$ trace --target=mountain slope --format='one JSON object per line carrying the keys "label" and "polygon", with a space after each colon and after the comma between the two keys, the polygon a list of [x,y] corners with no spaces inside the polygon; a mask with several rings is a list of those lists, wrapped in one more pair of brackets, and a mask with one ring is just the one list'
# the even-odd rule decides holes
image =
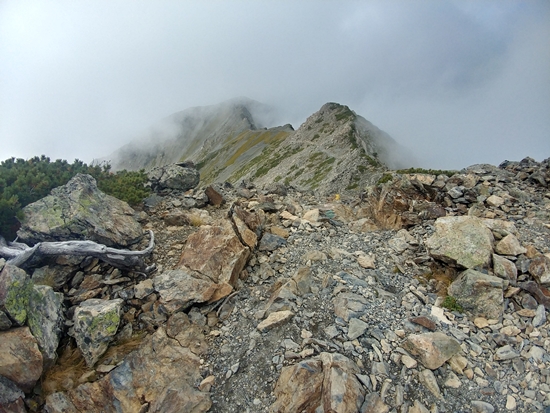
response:
{"label": "mountain slope", "polygon": [[296,131],[289,125],[271,128],[262,128],[258,118],[267,113],[266,107],[255,101],[243,98],[212,106],[193,108],[174,114],[162,123],[165,129],[148,137],[149,142],[137,141],[123,147],[116,153],[115,168],[136,169],[149,168],[187,160],[194,161],[201,173],[201,185],[226,181],[235,184],[242,180],[251,180],[260,185],[275,182],[282,182],[299,188],[333,193],[362,187],[375,181],[387,167],[403,167],[394,161],[406,152],[387,134],[345,106],[335,103],[326,103],[320,110],[309,117]]}
{"label": "mountain slope", "polygon": [[124,146],[109,157],[115,170],[122,169],[135,170],[144,169],[148,170],[152,168],[186,160],[204,158],[210,153],[219,149],[226,138],[239,135],[242,131],[256,130],[261,126],[257,119],[262,117],[268,110],[267,106],[246,98],[238,98],[216,105],[190,108],[171,115],[154,126],[143,137]]}
{"label": "mountain slope", "polygon": [[400,150],[396,142],[389,136],[361,117],[357,115],[346,106],[335,103],[327,103],[317,112],[309,117],[304,124],[284,141],[275,141],[265,148],[259,156],[253,159],[247,167],[232,177],[235,181],[241,179],[249,179],[261,184],[279,181],[299,188],[319,191],[323,193],[332,193],[355,189],[372,182],[377,179],[386,168],[386,162],[391,164],[393,152]]}

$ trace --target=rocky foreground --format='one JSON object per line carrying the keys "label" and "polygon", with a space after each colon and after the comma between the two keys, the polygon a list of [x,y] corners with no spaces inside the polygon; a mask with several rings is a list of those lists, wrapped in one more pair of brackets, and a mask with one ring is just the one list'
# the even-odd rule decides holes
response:
{"label": "rocky foreground", "polygon": [[[90,258],[64,257],[22,268],[0,261],[0,412],[373,412],[525,412],[550,411],[550,344],[547,315],[550,305],[550,228],[550,160],[538,163],[529,158],[519,162],[472,166],[452,176],[388,172],[384,180],[361,195],[324,198],[275,184],[260,188],[244,184],[236,188],[226,185],[191,191],[159,187],[135,218],[156,236],[157,244],[149,263],[157,265],[154,274],[120,269]],[[45,229],[27,221],[21,230],[36,236]],[[93,188],[86,189],[86,202],[94,203]]]}

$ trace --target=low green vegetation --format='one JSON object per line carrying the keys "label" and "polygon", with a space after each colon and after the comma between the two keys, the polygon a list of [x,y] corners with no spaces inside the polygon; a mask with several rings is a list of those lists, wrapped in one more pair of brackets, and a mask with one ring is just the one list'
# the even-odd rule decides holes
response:
{"label": "low green vegetation", "polygon": [[381,178],[378,179],[377,184],[380,185],[388,182],[392,180],[393,178],[392,174],[390,173],[384,173]]}
{"label": "low green vegetation", "polygon": [[450,296],[446,296],[441,305],[443,307],[451,311],[464,312],[464,310],[462,306],[458,303],[454,297]]}
{"label": "low green vegetation", "polygon": [[450,177],[454,175],[459,172],[458,171],[450,170],[435,170],[431,169],[415,168],[410,168],[406,169],[397,170],[394,172],[401,174],[422,174],[441,175],[445,175],[449,177]]}
{"label": "low green vegetation", "polygon": [[135,172],[123,171],[112,173],[109,164],[90,166],[79,160],[75,160],[71,165],[65,160],[57,160],[53,162],[47,157],[43,155],[39,157],[34,157],[28,160],[12,158],[0,162],[0,234],[9,239],[13,239],[19,226],[18,218],[22,218],[22,208],[48,195],[52,189],[65,184],[78,173],[90,174],[96,179],[99,189],[108,194],[123,200],[132,205],[138,205],[149,193],[149,189],[145,187],[147,177],[144,171]]}

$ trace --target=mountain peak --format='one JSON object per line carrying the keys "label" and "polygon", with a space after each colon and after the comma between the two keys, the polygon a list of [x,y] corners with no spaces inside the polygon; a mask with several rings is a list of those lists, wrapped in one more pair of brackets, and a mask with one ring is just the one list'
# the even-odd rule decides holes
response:
{"label": "mountain peak", "polygon": [[280,181],[300,188],[326,192],[338,192],[355,189],[376,179],[387,166],[393,166],[392,161],[393,152],[400,148],[391,137],[351,110],[348,106],[329,101],[308,118],[296,131],[289,125],[271,128],[265,127],[271,108],[249,98],[240,97],[214,105],[190,108],[172,115],[165,122],[167,132],[164,137],[157,137],[152,145],[134,142],[118,151],[115,167],[129,169],[145,169],[188,160],[193,161],[200,169],[202,183],[206,185],[218,181],[228,181],[234,184],[244,179],[262,184]]}

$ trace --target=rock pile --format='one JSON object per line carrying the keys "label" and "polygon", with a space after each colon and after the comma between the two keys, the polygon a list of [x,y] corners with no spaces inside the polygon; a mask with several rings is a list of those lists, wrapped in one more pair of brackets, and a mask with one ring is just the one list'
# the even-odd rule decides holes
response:
{"label": "rock pile", "polygon": [[[226,201],[205,205],[209,198],[202,191],[164,190],[163,195],[151,199],[139,217],[145,229],[154,230],[158,244],[151,258],[158,266],[156,275],[115,269],[94,259],[61,258],[29,273],[1,262],[0,292],[0,404],[6,411],[85,412],[115,411],[258,412],[444,412],[543,411],[550,406],[550,341],[546,311],[550,310],[550,215],[549,160],[539,163],[528,158],[520,162],[472,166],[452,176],[390,173],[391,178],[357,198],[335,197],[328,199],[274,185],[263,191],[250,184],[237,188],[218,186],[214,189]],[[51,332],[48,340],[35,326],[41,325]],[[31,310],[40,307],[40,317]]]}

